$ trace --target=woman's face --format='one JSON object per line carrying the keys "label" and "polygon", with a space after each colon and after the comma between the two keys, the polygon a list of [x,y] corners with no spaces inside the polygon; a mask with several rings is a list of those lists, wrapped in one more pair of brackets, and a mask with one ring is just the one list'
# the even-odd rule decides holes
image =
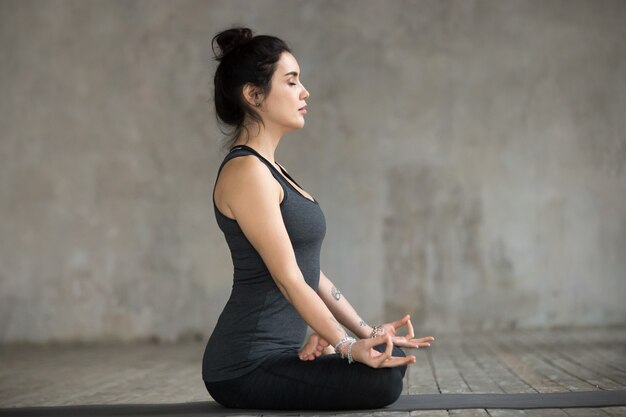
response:
{"label": "woman's face", "polygon": [[262,103],[259,109],[265,124],[269,129],[269,124],[274,125],[284,131],[294,130],[303,127],[305,122],[303,117],[306,113],[306,104],[305,99],[309,97],[309,94],[302,84],[299,77],[300,73],[300,69],[294,56],[288,52],[283,52],[279,60],[276,65],[276,69],[272,77],[270,92]]}

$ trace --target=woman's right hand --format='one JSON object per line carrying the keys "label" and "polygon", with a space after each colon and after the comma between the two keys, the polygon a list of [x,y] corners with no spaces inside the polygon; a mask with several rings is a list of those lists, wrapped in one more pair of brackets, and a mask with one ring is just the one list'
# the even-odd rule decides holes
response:
{"label": "woman's right hand", "polygon": [[[355,361],[365,364],[373,368],[394,367],[415,363],[416,359],[415,355],[409,355],[405,357],[398,357],[392,356],[393,344],[390,334],[374,338],[360,339],[353,344],[352,349],[352,356]],[[373,348],[384,343],[387,343],[386,350],[381,353]]]}

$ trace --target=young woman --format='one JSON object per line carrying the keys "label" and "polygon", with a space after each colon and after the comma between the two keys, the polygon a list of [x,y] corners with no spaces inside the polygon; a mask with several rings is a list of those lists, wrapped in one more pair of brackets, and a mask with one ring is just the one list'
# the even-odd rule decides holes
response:
{"label": "young woman", "polygon": [[[213,38],[212,45],[218,65],[214,79],[216,112],[219,122],[230,131],[229,151],[219,168],[213,192],[214,209],[218,225],[223,232],[230,250],[234,268],[234,280],[230,297],[207,344],[203,358],[203,379],[210,395],[225,407],[264,409],[324,409],[329,410],[378,408],[394,402],[400,394],[407,365],[415,362],[415,356],[406,356],[397,346],[416,348],[429,346],[433,337],[415,339],[409,315],[398,321],[373,327],[366,324],[320,268],[320,251],[326,228],[325,218],[318,202],[297,183],[275,159],[275,151],[284,133],[304,127],[308,93],[301,81],[298,63],[285,42],[273,36],[254,36],[248,28],[233,28],[219,33]],[[406,336],[398,336],[395,331],[405,325],[409,331]],[[308,324],[314,332],[303,347]],[[347,327],[358,339],[349,336],[343,326]]]}

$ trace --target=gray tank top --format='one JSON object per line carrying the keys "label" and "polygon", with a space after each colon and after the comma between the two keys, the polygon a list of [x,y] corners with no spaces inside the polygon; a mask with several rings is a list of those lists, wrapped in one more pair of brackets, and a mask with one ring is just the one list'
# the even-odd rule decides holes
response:
{"label": "gray tank top", "polygon": [[[294,308],[285,298],[276,285],[260,255],[246,237],[236,221],[227,217],[218,210],[213,197],[214,208],[217,224],[224,234],[231,253],[234,270],[231,294],[220,316],[204,351],[202,374],[204,380],[210,382],[231,379],[253,371],[269,354],[292,351],[295,356],[305,338],[307,325]],[[284,197],[279,206],[299,266],[308,285],[317,291],[320,272],[320,252],[326,229],[325,217],[317,201],[307,198],[291,185],[272,163],[248,146],[242,145],[231,148],[218,170],[218,176],[224,164],[230,159],[246,155],[255,155],[265,164],[284,190]],[[281,168],[282,173],[300,187],[285,171]]]}

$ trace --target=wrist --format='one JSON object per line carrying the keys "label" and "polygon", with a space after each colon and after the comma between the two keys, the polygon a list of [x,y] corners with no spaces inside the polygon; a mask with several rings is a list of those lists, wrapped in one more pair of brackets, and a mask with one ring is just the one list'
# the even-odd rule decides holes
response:
{"label": "wrist", "polygon": [[354,362],[352,355],[352,346],[356,343],[356,339],[352,337],[345,337],[338,342],[335,346],[335,350],[341,357],[343,359],[347,358],[349,363],[350,364]]}
{"label": "wrist", "polygon": [[365,339],[370,338],[370,337],[372,333],[373,327],[369,325],[359,327],[359,332],[354,334],[357,334],[360,339]]}
{"label": "wrist", "polygon": [[374,326],[371,330],[369,337],[371,338],[375,338],[381,336],[385,334],[385,331],[382,326]]}

